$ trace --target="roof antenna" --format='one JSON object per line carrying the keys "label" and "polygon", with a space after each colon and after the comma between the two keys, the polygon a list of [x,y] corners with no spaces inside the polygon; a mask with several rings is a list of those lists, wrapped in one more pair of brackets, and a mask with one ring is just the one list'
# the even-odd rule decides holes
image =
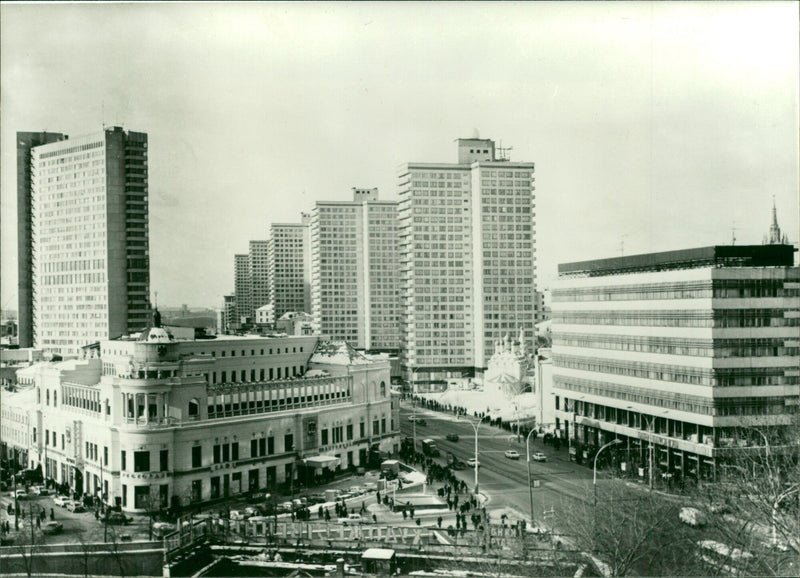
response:
{"label": "roof antenna", "polygon": [[732,235],[731,240],[731,245],[735,245],[736,241],[736,237],[735,232],[738,228],[734,225],[736,224],[735,220],[732,221],[731,231]]}

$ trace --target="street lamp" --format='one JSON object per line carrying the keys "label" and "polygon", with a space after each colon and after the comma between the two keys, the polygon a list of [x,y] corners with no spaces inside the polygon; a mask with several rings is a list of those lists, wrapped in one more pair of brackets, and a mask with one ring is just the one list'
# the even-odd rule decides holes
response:
{"label": "street lamp", "polygon": [[533,496],[531,480],[531,469],[530,440],[531,435],[535,432],[535,428],[532,428],[530,432],[527,434],[526,443],[527,471],[528,469],[528,484],[530,501],[531,523],[533,527],[534,521]]}
{"label": "street lamp", "polygon": [[476,495],[479,493],[478,472],[478,431],[479,427],[483,420],[489,416],[485,416],[480,418],[475,422],[470,421],[465,419],[472,427],[474,431],[474,461],[475,459],[474,468],[474,492]]}
{"label": "street lamp", "polygon": [[597,473],[597,460],[601,452],[605,449],[613,445],[622,443],[622,440],[618,439],[615,439],[610,442],[604,445],[599,449],[594,458],[593,477],[593,483],[594,505],[595,515],[596,517],[597,493],[596,479]]}

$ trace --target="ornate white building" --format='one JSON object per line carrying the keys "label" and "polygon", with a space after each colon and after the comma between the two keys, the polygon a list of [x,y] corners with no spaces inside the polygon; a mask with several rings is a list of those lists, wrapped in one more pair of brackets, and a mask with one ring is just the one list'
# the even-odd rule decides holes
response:
{"label": "ornate white building", "polygon": [[503,339],[494,341],[494,353],[488,363],[484,384],[484,391],[488,394],[492,395],[496,394],[508,399],[513,398],[533,388],[534,379],[533,361],[526,349],[524,339],[524,331],[520,330],[519,341],[510,340],[507,333]]}
{"label": "ornate white building", "polygon": [[321,342],[317,336],[262,337],[254,336],[178,341],[165,329],[155,326],[138,336],[100,342],[98,356],[65,362],[38,365],[28,424],[28,466],[42,465],[45,476],[130,511],[207,500],[274,486],[292,479],[312,481],[327,470],[363,465],[371,450],[395,451],[400,421],[391,400],[388,360],[371,359],[340,344]]}

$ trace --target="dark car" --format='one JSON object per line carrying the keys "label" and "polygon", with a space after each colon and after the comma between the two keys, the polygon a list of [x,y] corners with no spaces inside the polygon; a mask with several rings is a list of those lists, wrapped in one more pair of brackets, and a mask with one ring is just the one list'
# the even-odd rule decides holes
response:
{"label": "dark car", "polygon": [[120,512],[110,512],[107,517],[105,521],[109,524],[118,525],[126,525],[132,520]]}
{"label": "dark car", "polygon": [[416,421],[417,425],[422,426],[426,426],[427,424],[426,420],[422,418],[417,418]]}
{"label": "dark car", "polygon": [[447,440],[453,442],[458,442],[460,438],[458,434],[453,433],[449,433],[445,436]]}
{"label": "dark car", "polygon": [[44,534],[52,535],[61,533],[63,531],[63,527],[62,523],[54,521],[50,521],[43,525],[41,529]]}

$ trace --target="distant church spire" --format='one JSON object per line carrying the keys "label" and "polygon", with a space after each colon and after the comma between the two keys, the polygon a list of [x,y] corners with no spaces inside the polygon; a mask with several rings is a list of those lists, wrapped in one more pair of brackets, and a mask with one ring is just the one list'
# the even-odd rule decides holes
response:
{"label": "distant church spire", "polygon": [[788,244],[788,237],[784,234],[782,235],[777,219],[777,214],[774,194],[773,196],[772,219],[768,234],[764,236],[763,244]]}

